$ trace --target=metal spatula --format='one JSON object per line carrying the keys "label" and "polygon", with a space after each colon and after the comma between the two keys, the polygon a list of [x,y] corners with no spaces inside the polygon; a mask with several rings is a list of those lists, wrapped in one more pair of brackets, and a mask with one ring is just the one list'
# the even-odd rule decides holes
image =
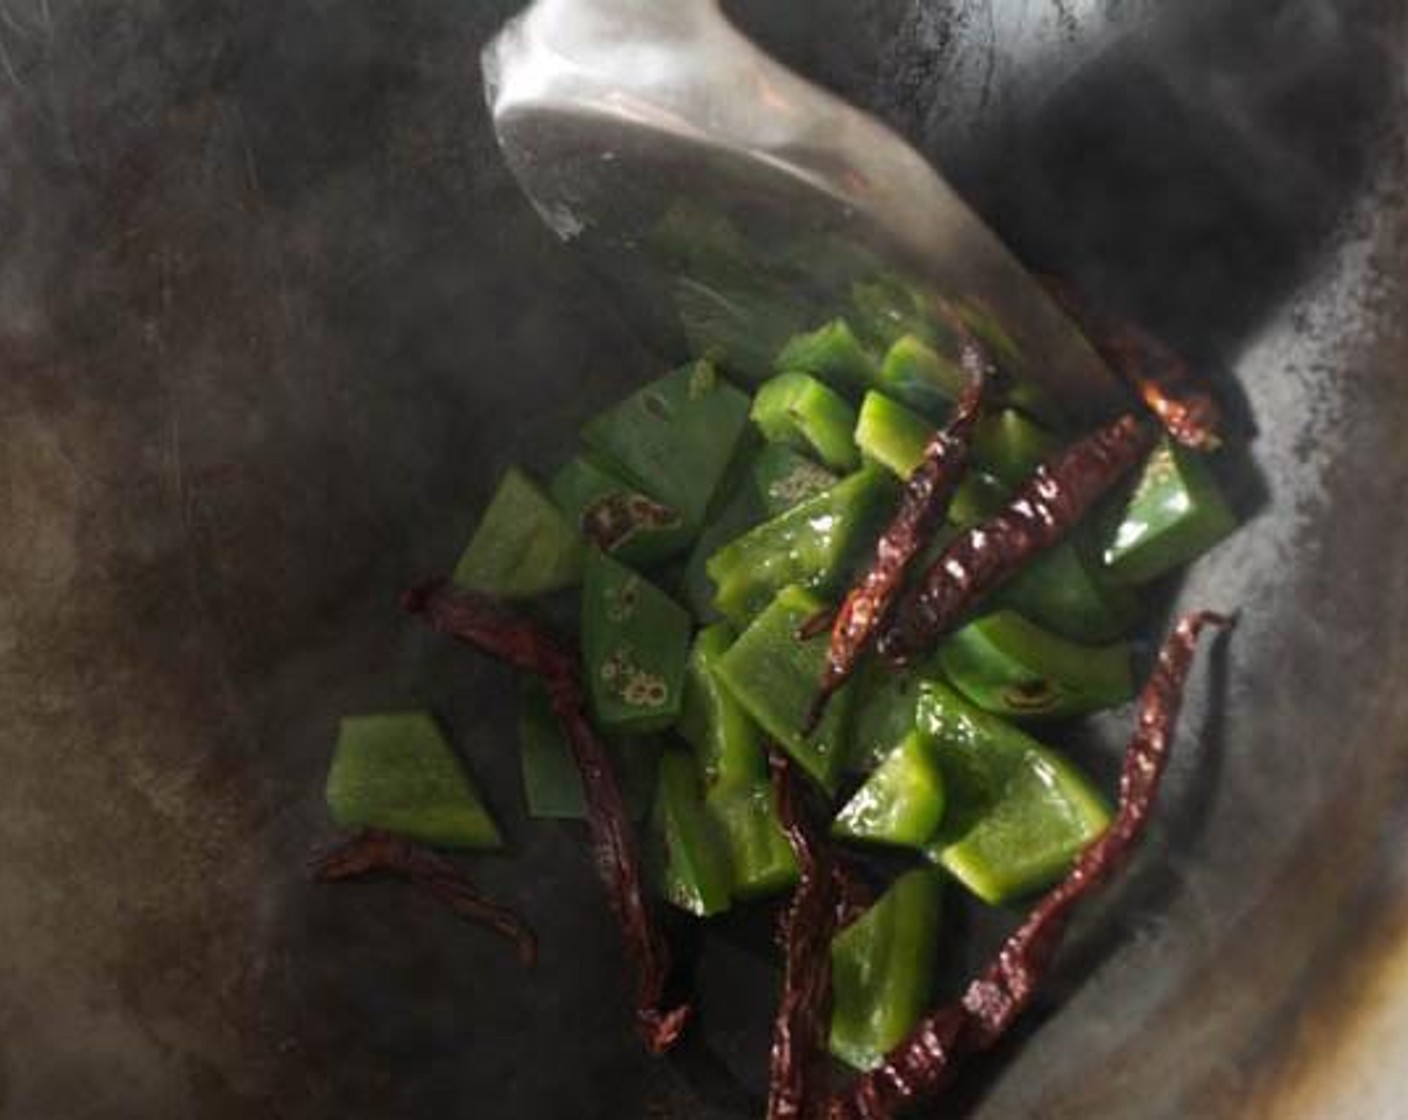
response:
{"label": "metal spatula", "polygon": [[715,0],[539,0],[504,28],[483,52],[487,98],[504,156],[535,208],[558,235],[587,251],[659,330],[679,324],[694,349],[722,345],[724,361],[747,375],[764,376],[779,338],[896,288],[895,276],[979,308],[1010,338],[1028,373],[1074,418],[1093,421],[1119,406],[1121,388],[1088,345],[987,227],[919,155],[883,125],[772,61],[726,21]]}

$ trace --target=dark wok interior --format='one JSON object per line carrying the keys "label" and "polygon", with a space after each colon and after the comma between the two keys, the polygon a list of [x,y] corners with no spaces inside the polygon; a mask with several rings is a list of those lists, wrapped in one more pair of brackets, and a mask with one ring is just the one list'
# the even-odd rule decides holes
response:
{"label": "dark wok interior", "polygon": [[[615,935],[575,832],[524,820],[504,674],[403,624],[395,592],[452,562],[501,465],[554,461],[582,415],[664,361],[633,339],[597,285],[536,220],[497,158],[480,97],[477,52],[515,3],[17,0],[0,12],[0,947],[0,1115],[7,1117],[724,1117],[756,1115],[773,974],[756,950],[758,929],[727,923],[702,947],[702,1034],[677,1060],[650,1062],[629,1031]],[[1278,1090],[1284,1045],[1308,1015],[1328,1036],[1352,1014],[1332,997],[1341,965],[1393,903],[1392,857],[1402,844],[1408,661],[1408,531],[1396,511],[1408,478],[1405,293],[1408,49],[1401,5],[1379,0],[1196,0],[1176,5],[825,0],[811,5],[742,0],[728,9],[766,45],[812,78],[877,111],[923,149],[1025,258],[1161,332],[1216,376],[1250,452],[1228,470],[1248,527],[1193,576],[1185,598],[1244,610],[1237,637],[1199,675],[1159,829],[1136,876],[1088,912],[1038,1027],[969,1079],[965,1104],[976,1116],[1098,1117],[1247,1115]],[[541,968],[525,978],[502,945],[390,885],[310,889],[302,866],[327,833],[320,788],[338,714],[423,703],[444,714],[514,842],[511,856],[476,861],[485,888],[520,905],[544,940]]]}

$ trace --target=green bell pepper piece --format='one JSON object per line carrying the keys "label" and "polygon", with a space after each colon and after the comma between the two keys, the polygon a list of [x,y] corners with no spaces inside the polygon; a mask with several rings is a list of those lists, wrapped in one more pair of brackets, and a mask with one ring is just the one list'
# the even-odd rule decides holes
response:
{"label": "green bell pepper piece", "polygon": [[932,681],[924,685],[918,705],[917,726],[933,738],[947,793],[947,808],[937,835],[926,846],[926,853],[981,899],[992,904],[1005,903],[1051,884],[1067,871],[1078,854],[1108,827],[1111,812],[1102,796],[1070,762],[1005,721],[976,707],[947,687]]}
{"label": "green bell pepper piece", "polygon": [[879,386],[887,395],[920,412],[934,422],[943,422],[952,410],[952,405],[966,385],[967,377],[956,363],[913,334],[908,334],[896,339],[887,351],[880,367]]}
{"label": "green bell pepper piece", "polygon": [[704,279],[693,277],[679,279],[674,286],[674,301],[689,351],[696,358],[718,363],[750,384],[758,384],[773,374],[773,360],[785,342],[799,330],[807,318],[800,312],[795,291],[759,282],[755,276],[717,275]]}
{"label": "green bell pepper piece", "polygon": [[923,459],[926,446],[936,427],[926,418],[876,391],[869,391],[863,399],[854,431],[854,442],[867,461],[879,464],[901,479],[907,479]]}
{"label": "green bell pepper piece", "polygon": [[1108,578],[1123,584],[1142,584],[1166,574],[1196,558],[1232,532],[1237,524],[1207,463],[1206,458],[1165,438],[1150,456],[1132,493],[1119,507],[1103,542],[1102,559]]}
{"label": "green bell pepper piece", "polygon": [[[975,432],[972,467],[966,472],[951,504],[949,519],[958,524],[972,524],[994,515],[1010,498],[1010,484],[1024,480],[1056,445],[1055,439],[1013,410],[1004,411],[981,419]],[[883,466],[902,479],[908,478],[922,460],[926,446],[936,428],[926,417],[873,390],[863,398],[855,432],[855,441],[865,459]]]}
{"label": "green bell pepper piece", "polygon": [[663,841],[662,894],[673,905],[698,916],[709,916],[726,910],[730,906],[732,883],[728,850],[701,795],[694,761],[686,750],[668,749],[661,756],[655,822]]}
{"label": "green bell pepper piece", "polygon": [[689,364],[646,386],[588,422],[581,430],[582,441],[619,475],[680,515],[686,526],[696,531],[702,526],[715,493],[731,463],[735,448],[746,429],[749,401],[745,395],[722,379],[708,361]]}
{"label": "green bell pepper piece", "polygon": [[915,728],[918,703],[924,682],[942,680],[935,656],[895,671],[876,659],[865,659],[851,687],[854,695],[847,747],[847,767],[852,771],[868,774],[881,765]]}
{"label": "green bell pepper piece", "polygon": [[1013,719],[1059,718],[1079,715],[1124,703],[1134,696],[1129,647],[1124,641],[1101,646],[1079,645],[1035,625],[1015,612],[1003,610],[982,617],[954,632],[940,647],[937,658],[949,682],[975,704],[987,711]]}
{"label": "green bell pepper piece", "polygon": [[932,999],[942,905],[942,882],[932,870],[918,869],[899,876],[872,908],[834,938],[831,946],[832,1006],[829,1040],[830,1052],[858,1070],[869,1070],[883,1063],[886,1054],[903,1040],[917,1024]]}
{"label": "green bell pepper piece", "polygon": [[1013,408],[986,415],[979,422],[974,433],[973,448],[974,461],[994,477],[1011,486],[1023,483],[1041,463],[1060,446],[1060,441],[1049,432],[1033,423]]}
{"label": "green bell pepper piece", "polygon": [[[580,776],[568,742],[553,710],[545,687],[539,678],[525,677],[520,686],[518,722],[521,767],[526,805],[531,818],[585,820],[585,801]],[[606,743],[628,812],[633,820],[641,820],[649,809],[655,793],[659,754],[656,743],[649,739],[614,740]]]}
{"label": "green bell pepper piece", "polygon": [[852,437],[856,419],[855,411],[847,401],[816,378],[801,372],[784,372],[765,383],[755,395],[750,417],[766,439],[775,443],[782,443],[816,457],[822,464],[838,471],[850,471],[859,466],[859,458]]}
{"label": "green bell pepper piece", "polygon": [[949,522],[953,525],[966,528],[988,520],[1000,511],[1010,500],[1011,492],[1007,487],[985,471],[971,467],[965,473],[951,500],[948,512]]}
{"label": "green bell pepper piece", "polygon": [[854,311],[849,319],[855,324],[856,332],[867,343],[883,349],[904,336],[910,335],[925,343],[932,343],[938,333],[935,323],[926,308],[924,295],[898,276],[882,274],[864,280],[852,282],[851,301]]}
{"label": "green bell pepper piece", "polygon": [[778,516],[800,503],[831,489],[838,481],[837,475],[784,444],[770,442],[759,452],[754,460],[752,469],[753,481],[763,508],[769,518]]}
{"label": "green bell pepper piece", "polygon": [[549,483],[549,492],[556,505],[586,539],[627,564],[647,566],[666,560],[689,547],[694,535],[678,512],[658,502],[586,456],[578,456],[563,466]]}
{"label": "green bell pepper piece", "polygon": [[911,730],[837,814],[831,832],[841,838],[908,847],[919,849],[934,834],[943,816],[945,800],[943,776],[936,759],[932,741],[921,732]]}
{"label": "green bell pepper piece", "polygon": [[401,712],[347,717],[341,721],[336,747],[326,783],[326,800],[333,822],[343,828],[362,827],[379,829],[433,846],[463,848],[501,848],[500,832],[435,720],[424,712]]}
{"label": "green bell pepper piece", "polygon": [[875,383],[877,375],[875,360],[858,339],[845,319],[838,318],[811,332],[795,335],[783,346],[774,363],[779,372],[796,371],[811,374],[836,390],[853,397]]}
{"label": "green bell pepper piece", "polygon": [[536,678],[526,678],[520,687],[518,721],[521,766],[525,799],[529,816],[541,819],[585,819],[585,803],[580,776],[567,742],[549,700],[545,686]]}
{"label": "green bell pepper piece", "polygon": [[572,526],[531,478],[516,467],[507,469],[471,540],[451,576],[456,586],[508,599],[531,597],[562,589],[579,581],[583,548]]}
{"label": "green bell pepper piece", "polygon": [[828,491],[755,528],[715,552],[705,567],[717,589],[714,604],[728,619],[744,624],[770,603],[781,588],[796,583],[823,594],[839,591],[853,566],[872,545],[898,491],[892,479],[876,468],[850,475]]}
{"label": "green bell pepper piece", "polygon": [[736,639],[736,632],[726,621],[703,628],[696,636],[687,665],[682,708],[677,731],[694,748],[706,790],[712,791],[716,786],[754,783],[767,779],[767,765],[758,729],[732,695],[718,680],[718,664]]}
{"label": "green bell pepper piece", "polygon": [[1040,556],[995,596],[993,606],[1009,608],[1037,623],[1074,641],[1093,643],[1107,642],[1127,632],[1141,614],[1142,602],[1130,589],[1112,585],[1100,579],[1084,556],[1079,534]]}
{"label": "green bell pepper piece", "polygon": [[953,306],[959,317],[985,347],[1004,372],[1014,376],[1025,367],[1025,358],[1019,346],[1003,326],[995,314],[980,302],[972,299],[953,300]]}
{"label": "green bell pepper piece", "polygon": [[805,641],[797,640],[797,629],[825,605],[819,598],[799,586],[785,587],[721,658],[717,667],[718,679],[769,737],[780,743],[813,778],[826,789],[833,790],[844,762],[846,717],[849,706],[849,689],[843,687],[832,699],[818,728],[804,739],[801,732],[814,699],[828,649],[829,635],[824,633]]}
{"label": "green bell pepper piece", "polygon": [[582,651],[588,692],[595,717],[602,730],[644,733],[670,726],[679,715],[691,627],[690,615],[662,591],[620,563],[593,548],[585,559],[582,599]]}
{"label": "green bell pepper piece", "polygon": [[728,493],[725,500],[700,534],[686,564],[682,581],[684,598],[695,618],[704,623],[719,619],[721,615],[715,604],[718,589],[708,572],[707,563],[722,547],[764,522],[768,516],[754,486],[740,485]]}
{"label": "green bell pepper piece", "polygon": [[776,893],[793,886],[799,877],[796,859],[778,818],[771,783],[763,778],[749,783],[718,786],[706,795],[706,803],[721,833],[730,861],[732,897],[740,902]]}

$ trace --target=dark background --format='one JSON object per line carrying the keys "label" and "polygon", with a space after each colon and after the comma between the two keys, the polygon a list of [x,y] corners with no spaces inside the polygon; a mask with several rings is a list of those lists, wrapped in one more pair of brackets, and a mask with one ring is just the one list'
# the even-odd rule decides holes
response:
{"label": "dark background", "polygon": [[[705,951],[705,1038],[676,1063],[648,1063],[628,1032],[615,938],[575,834],[523,820],[502,674],[416,634],[393,609],[402,584],[450,565],[502,463],[550,459],[589,407],[653,367],[590,280],[540,226],[496,157],[479,89],[477,51],[515,4],[366,0],[241,4],[213,0],[12,0],[0,7],[0,1114],[20,1120],[147,1117],[734,1116],[762,1070],[770,971],[726,928]],[[1360,2],[827,2],[750,2],[729,11],[803,73],[876,110],[922,148],[1031,264],[1067,275],[1166,334],[1223,382],[1256,461],[1238,493],[1251,522],[1191,590],[1248,610],[1229,662],[1199,694],[1189,725],[1206,733],[1175,772],[1159,864],[1129,888],[1125,910],[1097,910],[1060,986],[1074,1001],[1023,1046],[984,1109],[1000,1116],[1225,1116],[1255,1106],[1286,1031],[1322,1005],[1337,964],[1385,906],[1402,783],[1406,536],[1396,512],[1408,469],[1403,451],[1405,44],[1400,5]],[[524,979],[502,946],[390,886],[311,890],[301,865],[326,834],[319,791],[338,714],[422,702],[445,713],[515,843],[512,858],[485,858],[477,875],[494,894],[517,900],[545,936],[542,969]]]}

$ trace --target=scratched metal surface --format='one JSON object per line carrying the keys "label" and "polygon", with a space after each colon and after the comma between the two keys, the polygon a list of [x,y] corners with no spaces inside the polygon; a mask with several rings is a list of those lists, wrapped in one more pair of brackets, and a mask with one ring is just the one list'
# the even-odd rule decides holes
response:
{"label": "scratched metal surface", "polygon": [[[522,819],[501,675],[402,626],[392,604],[402,583],[450,563],[499,464],[550,457],[583,412],[655,366],[519,198],[493,151],[478,93],[477,48],[513,5],[352,0],[256,5],[210,0],[9,0],[0,9],[0,992],[0,1115],[17,1120],[119,1117],[747,1116],[761,1070],[769,972],[744,931],[727,927],[705,947],[705,1036],[678,1062],[647,1063],[626,1028],[614,938],[574,834]],[[971,1081],[966,1106],[978,1116],[1396,1116],[1403,1054],[1403,820],[1408,536],[1396,512],[1407,477],[1405,44],[1402,12],[1370,2],[1010,3],[827,0],[804,27],[784,2],[736,4],[745,25],[807,73],[879,111],[920,144],[1031,262],[1069,275],[1165,332],[1221,377],[1253,451],[1236,484],[1250,524],[1195,580],[1188,597],[1243,605],[1246,620],[1223,661],[1201,677],[1159,835],[1138,877],[1089,917],[1038,1029]],[[300,873],[308,848],[325,836],[318,792],[336,716],[347,710],[425,702],[445,713],[514,841],[512,856],[481,861],[484,886],[520,904],[544,935],[543,969],[524,980],[501,946],[385,886],[314,892]]]}

